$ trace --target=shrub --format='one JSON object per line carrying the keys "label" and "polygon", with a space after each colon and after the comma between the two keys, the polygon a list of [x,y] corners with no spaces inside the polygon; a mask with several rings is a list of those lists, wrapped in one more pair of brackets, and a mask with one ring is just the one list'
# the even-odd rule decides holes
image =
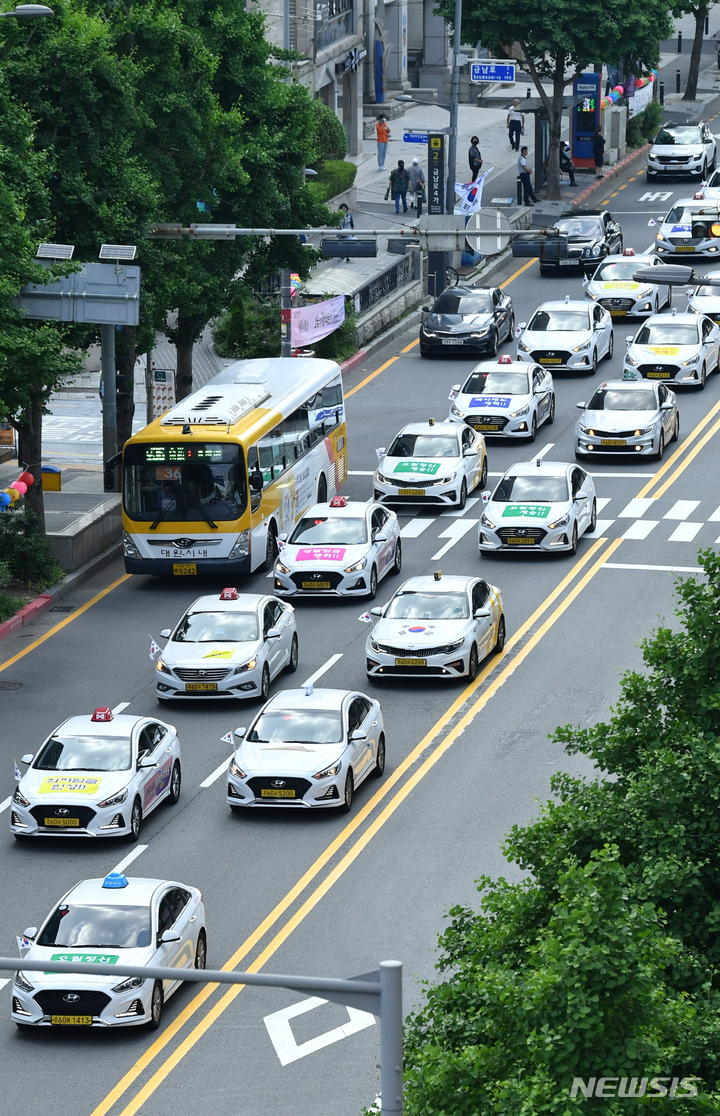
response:
{"label": "shrub", "polygon": [[[20,598],[13,597],[4,593],[0,592],[0,623],[10,618],[26,603]],[[0,589],[4,589],[12,580],[9,567],[7,562],[0,562]]]}
{"label": "shrub", "polygon": [[21,502],[14,511],[0,513],[0,564],[8,569],[11,581],[35,590],[42,590],[58,582],[65,575],[51,552],[48,538],[38,530],[38,517]]}
{"label": "shrub", "polygon": [[663,106],[656,101],[652,101],[644,111],[627,120],[626,141],[628,148],[634,149],[654,139],[662,122],[664,114]]}
{"label": "shrub", "polygon": [[357,171],[355,164],[342,160],[328,160],[323,163],[318,171],[318,176],[309,183],[309,188],[319,202],[323,202],[349,189],[354,183]]}
{"label": "shrub", "polygon": [[334,111],[320,101],[314,100],[312,105],[315,127],[314,147],[317,154],[317,161],[329,158],[343,159],[347,152],[347,141],[345,129]]}

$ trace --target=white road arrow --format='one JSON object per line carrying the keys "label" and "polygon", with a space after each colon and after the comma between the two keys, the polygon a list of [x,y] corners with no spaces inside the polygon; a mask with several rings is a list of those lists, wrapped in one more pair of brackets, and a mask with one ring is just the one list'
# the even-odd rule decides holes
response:
{"label": "white road arrow", "polygon": [[289,1021],[326,1003],[324,999],[313,997],[264,1017],[264,1023],[282,1066],[304,1057],[375,1024],[375,1017],[369,1013],[348,1006],[349,1022],[298,1045],[295,1040]]}

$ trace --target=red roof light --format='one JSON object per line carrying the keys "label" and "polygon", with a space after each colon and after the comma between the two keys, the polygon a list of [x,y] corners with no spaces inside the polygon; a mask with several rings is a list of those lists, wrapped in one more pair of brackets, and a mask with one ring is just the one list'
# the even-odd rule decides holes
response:
{"label": "red roof light", "polygon": [[113,714],[111,709],[107,707],[100,707],[95,710],[91,718],[91,722],[108,722],[113,720]]}
{"label": "red roof light", "polygon": [[631,248],[626,248],[623,252],[623,256],[634,256],[635,254],[635,250]]}
{"label": "red roof light", "polygon": [[336,495],[331,499],[329,507],[334,508],[343,508],[348,505],[348,501],[346,497],[341,495]]}
{"label": "red roof light", "polygon": [[220,600],[235,600],[239,599],[239,595],[238,590],[234,587],[226,587],[220,595]]}
{"label": "red roof light", "polygon": [[508,355],[504,355],[499,357],[498,362],[500,364],[512,364],[512,358]]}

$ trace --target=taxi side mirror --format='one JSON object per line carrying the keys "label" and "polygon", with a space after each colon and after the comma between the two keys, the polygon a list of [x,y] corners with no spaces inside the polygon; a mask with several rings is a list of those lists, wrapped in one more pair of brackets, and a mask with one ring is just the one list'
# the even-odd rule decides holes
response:
{"label": "taxi side mirror", "polygon": [[21,762],[24,764],[29,765],[32,761],[34,757],[32,753],[25,753],[21,758]]}
{"label": "taxi side mirror", "polygon": [[586,409],[586,403],[585,401],[581,401],[576,404],[576,408],[582,410]]}
{"label": "taxi side mirror", "polygon": [[367,739],[367,733],[360,729],[356,729],[351,733],[350,738],[350,742],[357,742],[362,741]]}
{"label": "taxi side mirror", "polygon": [[286,532],[281,532],[278,537],[278,540],[284,544],[287,540],[288,536]]}
{"label": "taxi side mirror", "polygon": [[[674,401],[665,401],[661,406],[661,411],[670,411],[674,409]],[[24,756],[23,761],[24,763]]]}
{"label": "taxi side mirror", "polygon": [[373,542],[379,543],[387,541],[388,537],[384,530],[380,530],[378,531],[374,531],[372,536]]}
{"label": "taxi side mirror", "polygon": [[587,494],[583,492],[578,492],[574,498],[577,501],[586,501],[588,498]]}
{"label": "taxi side mirror", "polygon": [[631,344],[632,344],[634,339],[632,335],[628,335],[625,339],[627,347],[629,348]]}
{"label": "taxi side mirror", "polygon": [[144,754],[138,761],[138,769],[146,769],[155,768],[159,765],[149,756]]}
{"label": "taxi side mirror", "polygon": [[161,630],[160,634],[161,638],[163,638],[167,639],[170,637],[171,633],[171,629],[167,628],[162,630]]}
{"label": "taxi side mirror", "polygon": [[475,457],[477,454],[477,449],[471,446],[467,446],[469,447],[465,447],[463,454],[464,457]]}
{"label": "taxi side mirror", "polygon": [[172,930],[166,930],[158,937],[159,944],[166,944],[178,942],[182,940],[182,936],[178,931]]}
{"label": "taxi side mirror", "polygon": [[267,640],[272,640],[281,638],[281,632],[276,628],[272,628],[267,631],[265,638]]}
{"label": "taxi side mirror", "polygon": [[245,726],[240,726],[234,730],[234,735],[239,738],[245,737],[247,730]]}
{"label": "taxi side mirror", "polygon": [[370,610],[371,615],[382,617],[383,613],[383,608],[376,606]]}
{"label": "taxi side mirror", "polygon": [[474,615],[476,619],[489,617],[492,615],[492,611],[489,607],[485,606],[475,610]]}
{"label": "taxi side mirror", "polygon": [[33,926],[26,928],[23,932],[23,937],[24,937],[30,940],[34,940],[37,934],[37,927]]}
{"label": "taxi side mirror", "polygon": [[457,396],[461,389],[461,385],[457,384],[452,386],[451,390],[448,397],[449,400],[454,400]]}
{"label": "taxi side mirror", "polygon": [[380,461],[386,454],[386,447],[377,447],[375,451],[377,457]]}

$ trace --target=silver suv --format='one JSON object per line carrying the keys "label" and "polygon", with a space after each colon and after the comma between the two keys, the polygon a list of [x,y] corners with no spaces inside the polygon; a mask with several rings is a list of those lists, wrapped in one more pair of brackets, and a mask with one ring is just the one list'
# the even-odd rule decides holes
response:
{"label": "silver suv", "polygon": [[716,167],[716,140],[705,122],[681,124],[668,122],[662,128],[655,139],[647,157],[647,182],[655,181],[661,176],[692,177],[703,179]]}

